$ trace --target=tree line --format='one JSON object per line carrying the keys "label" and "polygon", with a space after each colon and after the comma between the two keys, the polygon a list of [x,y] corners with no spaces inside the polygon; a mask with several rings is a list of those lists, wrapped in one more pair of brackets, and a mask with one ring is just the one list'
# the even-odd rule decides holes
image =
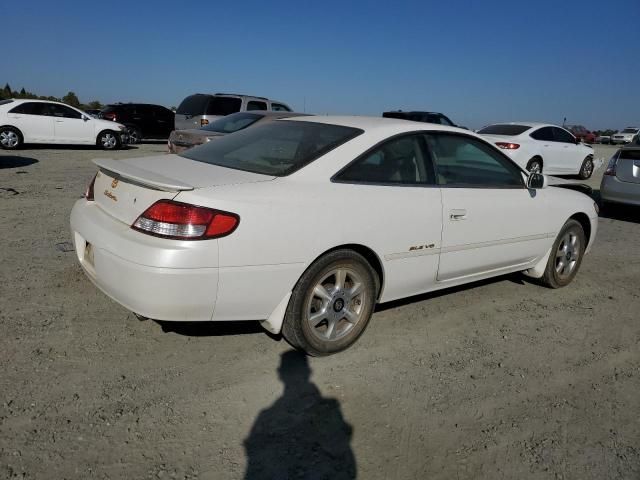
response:
{"label": "tree line", "polygon": [[0,89],[0,100],[13,98],[20,99],[35,99],[61,102],[83,110],[92,109],[101,109],[105,106],[101,102],[96,100],[86,103],[82,103],[74,92],[70,91],[61,98],[50,96],[40,96],[28,91],[27,92],[23,86],[19,91],[12,89],[10,85],[6,82],[4,88]]}

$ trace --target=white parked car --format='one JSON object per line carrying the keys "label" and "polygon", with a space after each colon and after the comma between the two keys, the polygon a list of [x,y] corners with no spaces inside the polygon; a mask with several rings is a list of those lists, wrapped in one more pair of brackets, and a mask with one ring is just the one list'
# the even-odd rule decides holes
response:
{"label": "white parked car", "polygon": [[632,143],[639,134],[640,133],[640,129],[636,127],[626,127],[620,132],[618,132],[612,135],[610,140],[611,144],[625,144]]}
{"label": "white parked car", "polygon": [[554,175],[577,175],[583,179],[589,179],[594,170],[593,148],[581,142],[566,129],[550,124],[518,122],[489,125],[478,131],[479,134],[499,147],[513,160],[520,166],[530,172]]}
{"label": "white parked car", "polygon": [[468,130],[395,119],[327,116],[278,120],[235,133],[177,155],[118,160],[94,160],[100,170],[71,212],[71,229],[77,257],[88,277],[109,296],[138,315],[166,321],[259,320],[269,332],[282,332],[290,343],[316,356],[337,352],[353,344],[364,330],[377,304],[521,270],[555,289],[572,281],[597,232],[597,211],[593,200],[580,192],[548,186],[545,175],[526,173],[500,150]]}
{"label": "white parked car", "polygon": [[98,145],[105,149],[119,149],[127,139],[125,126],[109,121],[95,118],[78,109],[62,103],[49,101],[25,99],[0,101],[0,146],[5,149],[18,149],[24,144],[65,144]]}

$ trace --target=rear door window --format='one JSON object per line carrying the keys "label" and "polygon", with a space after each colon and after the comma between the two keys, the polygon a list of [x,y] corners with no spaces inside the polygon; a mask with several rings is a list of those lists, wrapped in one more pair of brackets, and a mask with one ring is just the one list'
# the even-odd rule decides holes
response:
{"label": "rear door window", "polygon": [[248,111],[261,110],[267,110],[267,106],[266,102],[258,101],[250,101],[247,103],[247,107],[246,110]]}
{"label": "rear door window", "polygon": [[25,102],[11,109],[9,113],[15,113],[31,115],[48,115],[47,103],[39,102]]}
{"label": "rear door window", "polygon": [[552,127],[553,132],[555,139],[555,141],[565,143],[575,143],[575,137],[571,134],[565,130],[560,128],[554,127]]}
{"label": "rear door window", "polygon": [[231,97],[213,96],[210,100],[207,106],[206,115],[226,116],[240,111],[242,104],[241,98]]}
{"label": "rear door window", "polygon": [[544,127],[537,130],[529,135],[534,139],[542,141],[555,141],[554,133],[551,127]]}

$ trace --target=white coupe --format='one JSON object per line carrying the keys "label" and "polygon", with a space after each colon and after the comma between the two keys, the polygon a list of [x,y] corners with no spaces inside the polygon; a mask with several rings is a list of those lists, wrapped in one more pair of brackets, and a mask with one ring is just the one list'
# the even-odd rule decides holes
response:
{"label": "white coupe", "polygon": [[594,170],[594,153],[592,147],[579,141],[575,136],[565,129],[554,125],[547,124],[518,122],[489,125],[476,132],[500,148],[521,167],[531,172],[553,175],[577,175],[582,179],[589,179]]}
{"label": "white coupe", "polygon": [[0,145],[3,149],[14,150],[19,148],[24,144],[65,144],[98,145],[107,150],[120,148],[127,140],[126,129],[124,125],[101,119],[97,119],[86,113],[71,106],[59,102],[25,99],[15,100],[0,100]]}
{"label": "white coupe", "polygon": [[597,232],[597,207],[589,196],[568,189],[548,186],[545,175],[528,174],[497,148],[471,132],[459,128],[382,118],[323,116],[286,119],[244,130],[176,155],[121,160],[95,159],[99,171],[71,212],[72,235],[78,260],[89,278],[111,298],[141,316],[168,321],[260,320],[270,332],[282,332],[289,343],[314,355],[332,354],[353,344],[366,328],[376,304],[521,270],[554,289],[571,283]]}

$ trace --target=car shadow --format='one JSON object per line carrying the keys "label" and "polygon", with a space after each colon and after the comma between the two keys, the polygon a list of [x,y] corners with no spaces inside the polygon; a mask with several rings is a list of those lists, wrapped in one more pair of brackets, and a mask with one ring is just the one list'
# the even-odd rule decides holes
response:
{"label": "car shadow", "polygon": [[29,157],[15,156],[6,156],[2,155],[4,156],[0,156],[0,169],[17,168],[24,167],[38,163],[37,159]]}
{"label": "car shadow", "polygon": [[[22,146],[22,150],[63,150],[84,151],[88,150],[108,152],[112,150],[104,150],[103,148],[96,145],[72,145],[50,144],[26,144]],[[138,147],[131,145],[124,145],[118,150],[124,150],[137,149]],[[112,151],[118,151],[117,149]]]}
{"label": "car shadow", "polygon": [[229,321],[179,322],[173,322],[154,320],[161,328],[164,333],[173,333],[184,336],[202,337],[228,336],[270,333],[261,327],[259,321]]}

